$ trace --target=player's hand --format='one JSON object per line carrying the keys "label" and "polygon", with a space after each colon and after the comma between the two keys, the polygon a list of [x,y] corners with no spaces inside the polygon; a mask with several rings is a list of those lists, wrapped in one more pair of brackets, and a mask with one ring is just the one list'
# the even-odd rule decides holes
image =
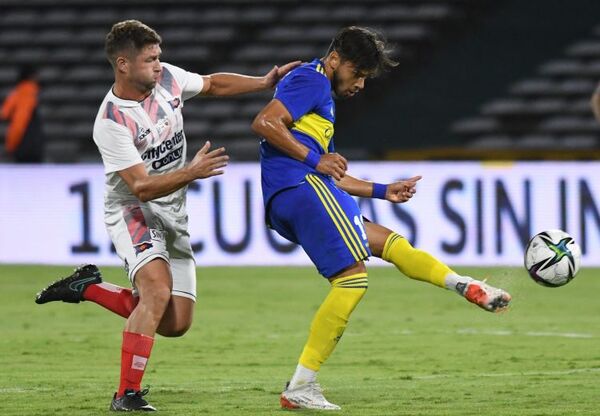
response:
{"label": "player's hand", "polygon": [[332,176],[336,180],[341,180],[345,175],[347,168],[347,160],[342,156],[336,153],[329,153],[321,156],[320,160],[316,167],[316,169],[318,172]]}
{"label": "player's hand", "polygon": [[210,147],[210,141],[207,141],[204,146],[200,149],[190,163],[186,167],[193,177],[197,179],[201,179],[223,174],[224,173],[223,169],[227,164],[229,157],[225,153],[225,148],[223,147],[209,151]]}
{"label": "player's hand", "polygon": [[301,61],[294,61],[280,67],[274,66],[272,70],[264,76],[264,80],[265,88],[269,89],[274,88],[281,78],[282,78],[290,71],[301,64]]}
{"label": "player's hand", "polygon": [[391,202],[397,203],[401,203],[406,202],[411,199],[416,192],[416,184],[423,176],[414,176],[414,177],[407,179],[388,184],[386,191],[385,199]]}

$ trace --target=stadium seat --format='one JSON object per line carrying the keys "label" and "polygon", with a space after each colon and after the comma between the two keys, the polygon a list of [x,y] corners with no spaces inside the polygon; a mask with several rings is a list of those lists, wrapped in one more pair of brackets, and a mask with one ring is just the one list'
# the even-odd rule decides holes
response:
{"label": "stadium seat", "polygon": [[598,148],[600,145],[600,141],[597,136],[591,135],[569,135],[561,138],[561,147],[565,148],[574,149],[587,149]]}
{"label": "stadium seat", "polygon": [[201,142],[200,146],[192,146],[190,142],[189,147],[190,151],[190,155],[193,155],[192,151],[195,149],[196,151],[200,149],[206,140],[212,140],[214,136],[213,135],[212,124],[206,121],[188,118],[186,121],[185,126],[186,138],[191,141],[200,140]]}
{"label": "stadium seat", "polygon": [[467,147],[473,149],[494,149],[509,148],[513,146],[514,140],[510,137],[506,135],[485,135],[472,140],[468,143]]}
{"label": "stadium seat", "polygon": [[[200,73],[209,73],[219,71],[263,75],[275,65],[298,59],[308,60],[323,54],[339,27],[360,22],[383,30],[387,37],[397,45],[396,59],[413,59],[421,53],[428,53],[434,43],[442,39],[444,34],[461,26],[460,17],[481,7],[481,0],[432,0],[426,3],[418,0],[376,0],[343,4],[336,0],[324,0],[307,4],[298,0],[255,2],[244,0],[208,0],[201,2],[186,0],[173,0],[167,4],[156,1],[145,2],[141,8],[139,0],[72,0],[58,3],[52,0],[3,0],[0,16],[0,99],[14,84],[17,66],[30,63],[38,68],[42,87],[40,98],[43,113],[53,118],[48,130],[49,141],[62,140],[65,136],[84,143],[76,149],[95,153],[94,146],[89,146],[90,130],[98,105],[110,87],[113,75],[103,49],[105,35],[113,23],[128,18],[136,18],[156,28],[163,38],[163,60]],[[272,90],[247,97],[237,97],[219,102],[208,99],[192,100],[185,107],[187,133],[221,140],[233,140],[251,137],[250,120],[272,96]],[[392,85],[398,78],[387,76],[381,82],[385,85]],[[79,128],[60,128],[74,124]]]}
{"label": "stadium seat", "polygon": [[13,28],[0,31],[0,45],[5,46],[17,46],[32,44],[35,40],[34,32],[31,30],[21,28],[17,29],[11,29]]}
{"label": "stadium seat", "polygon": [[577,57],[583,58],[590,57],[596,57],[600,56],[600,40],[590,40],[588,41],[583,41],[572,46],[567,49],[567,55]]}
{"label": "stadium seat", "polygon": [[510,139],[505,142],[506,148],[513,146],[517,148],[539,148],[592,149],[598,147],[598,135],[600,131],[600,124],[595,120],[590,107],[590,98],[596,87],[600,73],[600,25],[591,30],[596,39],[588,39],[576,42],[565,49],[564,55],[541,64],[534,77],[514,82],[508,91],[509,96],[501,99],[496,99],[482,105],[480,112],[483,117],[470,117],[453,123],[451,128],[453,132],[470,140],[473,146],[479,146],[483,137],[492,136]]}
{"label": "stadium seat", "polygon": [[0,67],[0,83],[6,83],[11,82],[17,77],[18,73],[16,67],[10,67],[6,66],[8,67]]}

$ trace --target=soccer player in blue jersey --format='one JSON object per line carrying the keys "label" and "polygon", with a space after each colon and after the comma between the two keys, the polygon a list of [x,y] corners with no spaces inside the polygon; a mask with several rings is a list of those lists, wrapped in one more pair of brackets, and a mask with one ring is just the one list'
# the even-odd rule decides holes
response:
{"label": "soccer player in blue jersey", "polygon": [[384,39],[372,30],[355,26],[342,29],[335,37],[325,57],[316,59],[293,70],[279,82],[273,100],[264,107],[252,124],[253,131],[262,137],[261,149],[262,186],[268,224],[285,238],[301,245],[319,271],[331,283],[331,290],[314,317],[308,338],[293,376],[280,397],[282,407],[291,409],[302,408],[334,410],[341,408],[326,400],[315,378],[323,362],[329,357],[343,333],[350,315],[365,293],[368,285],[367,272],[364,261],[371,256],[379,257],[393,264],[406,276],[453,290],[484,309],[493,312],[506,308],[511,298],[508,293],[466,276],[458,275],[447,266],[426,252],[413,248],[407,240],[391,230],[363,218],[356,202],[351,195],[384,199],[394,203],[406,202],[414,195],[419,176],[389,184],[369,182],[347,175],[347,160],[335,152],[333,139],[335,115],[334,98],[350,98],[364,88],[366,79],[397,65],[389,58]]}

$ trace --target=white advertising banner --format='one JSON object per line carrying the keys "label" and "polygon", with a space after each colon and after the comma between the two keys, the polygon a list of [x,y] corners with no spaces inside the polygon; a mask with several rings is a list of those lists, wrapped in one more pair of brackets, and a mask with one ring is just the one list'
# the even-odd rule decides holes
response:
{"label": "white advertising banner", "polygon": [[[600,266],[600,162],[525,162],[498,164],[471,162],[352,162],[348,170],[352,175],[384,183],[416,175],[423,175],[416,196],[407,204],[392,204],[381,200],[358,199],[364,216],[404,235],[415,245],[454,265],[522,265],[524,248],[530,236],[542,230],[560,228],[570,233],[583,249],[582,266]],[[121,261],[114,252],[103,222],[104,173],[100,165],[46,165],[36,166],[0,165],[0,263],[77,264],[89,262],[104,265],[120,265]],[[224,176],[195,182],[188,190],[188,211],[190,219],[190,231],[198,265],[306,265],[311,263],[304,252],[265,227],[260,181],[260,169],[257,163],[231,163]],[[372,260],[371,265],[383,264]]]}

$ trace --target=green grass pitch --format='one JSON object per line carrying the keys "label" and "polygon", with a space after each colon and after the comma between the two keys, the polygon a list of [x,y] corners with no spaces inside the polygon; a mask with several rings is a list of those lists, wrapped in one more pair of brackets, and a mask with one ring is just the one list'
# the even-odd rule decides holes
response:
{"label": "green grass pitch", "polygon": [[[489,278],[490,283],[509,289],[514,298],[512,308],[505,314],[488,314],[448,291],[402,277],[394,268],[371,268],[369,291],[355,312],[336,351],[322,369],[320,379],[329,400],[342,406],[341,415],[599,415],[600,379],[600,278],[598,269],[585,269],[567,286],[556,289],[541,288],[517,268],[457,269],[474,276]],[[149,401],[165,415],[282,415],[277,397],[294,369],[314,313],[329,287],[311,268],[270,268],[199,268],[198,275],[199,298],[193,329],[179,340],[158,337],[143,384],[152,386]],[[35,305],[34,294],[53,279],[71,273],[68,267],[20,266],[0,266],[0,415],[82,415],[105,414],[118,381],[122,319],[91,303]],[[105,280],[126,285],[122,270],[104,267]]]}

